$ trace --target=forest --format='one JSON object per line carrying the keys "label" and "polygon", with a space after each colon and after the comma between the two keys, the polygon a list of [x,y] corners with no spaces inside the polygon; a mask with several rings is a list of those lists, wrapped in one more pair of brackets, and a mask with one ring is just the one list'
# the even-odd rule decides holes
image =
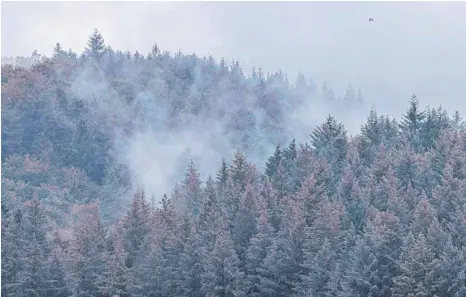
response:
{"label": "forest", "polygon": [[[247,75],[236,60],[229,64],[223,59],[163,51],[155,44],[148,55],[115,50],[108,46],[99,31],[95,29],[81,55],[65,49],[58,42],[51,57],[42,56],[35,51],[30,57],[19,57],[2,61],[1,92],[2,195],[1,200],[1,296],[146,297],[190,296],[325,297],[367,296],[378,297],[466,297],[466,125],[458,112],[449,112],[440,107],[421,108],[417,97],[407,98],[406,112],[395,119],[368,108],[361,91],[350,85],[341,98],[325,82],[321,88],[301,74],[292,84],[282,70],[265,75],[259,67]],[[354,127],[360,117],[365,119],[360,127]]]}

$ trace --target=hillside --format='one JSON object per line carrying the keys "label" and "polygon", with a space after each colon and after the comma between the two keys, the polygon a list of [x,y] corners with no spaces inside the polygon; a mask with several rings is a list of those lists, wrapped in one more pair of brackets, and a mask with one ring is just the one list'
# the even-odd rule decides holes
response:
{"label": "hillside", "polygon": [[[246,75],[236,61],[229,65],[223,60],[192,55],[162,53],[156,45],[148,56],[112,50],[97,31],[89,38],[87,49],[80,56],[57,45],[52,58],[42,57],[30,67],[2,64],[2,296],[364,296],[466,296],[466,129],[460,115],[437,108],[419,109],[418,99],[413,95],[399,121],[366,109],[361,93],[349,86],[343,99],[337,99],[328,85],[319,88],[301,75],[292,85],[283,72],[264,75],[259,68]],[[357,136],[349,127],[362,113],[367,117]]]}

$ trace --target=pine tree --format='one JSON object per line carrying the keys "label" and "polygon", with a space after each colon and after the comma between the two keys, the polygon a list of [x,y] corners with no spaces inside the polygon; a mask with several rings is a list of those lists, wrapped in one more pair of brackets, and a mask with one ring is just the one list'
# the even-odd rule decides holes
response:
{"label": "pine tree", "polygon": [[392,296],[397,297],[420,296],[435,296],[435,271],[437,263],[433,253],[428,246],[425,237],[421,232],[416,240],[412,233],[409,233],[405,240],[400,258],[400,266],[401,274],[393,278],[394,286],[392,292]]}
{"label": "pine tree", "polygon": [[204,197],[202,206],[197,220],[198,230],[200,240],[204,245],[206,251],[211,251],[215,242],[216,233],[218,226],[218,222],[220,215],[219,206],[215,191],[214,182],[209,175],[204,192]]}
{"label": "pine tree", "polygon": [[417,98],[414,94],[410,100],[409,104],[409,108],[403,116],[400,124],[400,128],[411,144],[414,148],[416,152],[420,152],[422,145],[420,136],[420,132],[421,128],[426,116],[425,113],[419,110],[419,103]]}
{"label": "pine tree", "polygon": [[330,274],[336,264],[336,257],[335,250],[331,245],[328,239],[325,239],[321,248],[316,254],[312,252],[309,253],[304,250],[304,260],[302,266],[307,273],[301,276],[302,282],[295,290],[301,296],[325,296],[329,291]]}
{"label": "pine tree", "polygon": [[425,195],[423,194],[420,199],[418,203],[414,212],[412,225],[411,230],[414,236],[418,236],[419,233],[422,233],[425,237],[428,233],[428,230],[433,221],[436,220],[436,215],[435,211]]}
{"label": "pine tree", "polygon": [[122,239],[124,248],[127,252],[126,263],[127,268],[131,268],[136,257],[140,250],[145,238],[148,234],[150,230],[150,207],[145,198],[145,194],[144,190],[137,190],[132,199],[129,210],[123,220],[122,233],[123,231]]}
{"label": "pine tree", "polygon": [[209,254],[205,264],[204,271],[202,275],[202,291],[205,296],[215,296],[230,297],[241,296],[244,292],[244,274],[240,271],[239,266],[240,262],[233,247],[233,244],[228,231],[223,230],[219,230],[216,240],[214,250]]}
{"label": "pine tree", "polygon": [[277,171],[282,159],[282,153],[279,145],[277,145],[274,152],[273,156],[270,156],[266,164],[266,168],[265,170],[266,176],[270,179],[272,179],[277,173]]}
{"label": "pine tree", "polygon": [[419,128],[419,135],[422,145],[425,150],[429,149],[433,147],[442,130],[450,128],[450,120],[448,115],[446,111],[440,107],[437,109],[427,109],[424,113],[424,120],[421,124]]}
{"label": "pine tree", "polygon": [[[21,269],[17,273],[18,290],[15,292],[21,296],[49,296],[46,294],[54,293],[54,289],[58,290],[63,289],[63,283],[55,283],[55,278],[61,275],[51,275],[51,271],[48,265],[52,263],[51,252],[51,248],[46,237],[46,231],[47,218],[42,206],[37,197],[35,197],[27,203],[22,221],[22,233],[16,235],[20,237],[19,244],[21,248],[19,260]],[[59,281],[63,282],[63,278]]]}
{"label": "pine tree", "polygon": [[339,166],[342,161],[343,162],[346,157],[347,145],[347,140],[346,131],[344,128],[343,124],[337,122],[333,116],[327,116],[325,123],[315,129],[311,135],[311,143],[314,149],[317,156],[326,158],[326,159],[336,162]]}
{"label": "pine tree", "polygon": [[443,243],[442,251],[438,261],[436,279],[434,284],[436,288],[436,295],[440,297],[453,296],[462,296],[466,295],[466,260],[465,255],[458,247],[454,246],[450,237],[449,237]]}
{"label": "pine tree", "polygon": [[100,291],[106,296],[111,297],[115,296],[126,297],[130,296],[128,292],[128,279],[129,273],[126,264],[127,257],[124,249],[124,245],[123,240],[121,235],[122,231],[121,228],[117,228],[116,234],[115,234],[113,250],[112,252],[106,255],[106,263],[104,272],[102,276],[103,280],[103,287]]}
{"label": "pine tree", "polygon": [[191,160],[185,175],[185,179],[183,185],[183,189],[184,201],[186,210],[196,216],[199,214],[200,209],[201,205],[202,195],[200,175],[192,160]]}
{"label": "pine tree", "polygon": [[248,164],[242,152],[238,150],[235,154],[233,161],[233,164],[230,166],[229,173],[230,176],[235,185],[239,186],[242,191],[244,191],[246,187],[246,180],[247,174]]}
{"label": "pine tree", "polygon": [[[246,190],[241,200],[238,212],[234,219],[234,223],[232,233],[232,237],[234,244],[235,249],[238,256],[242,264],[244,263],[249,242],[253,235],[256,233],[257,227],[256,219],[257,215],[257,207],[256,202],[258,199],[257,194],[249,184],[246,186]],[[240,265],[240,268],[243,269],[243,265]]]}
{"label": "pine tree", "polygon": [[63,59],[67,55],[66,51],[64,51],[60,43],[58,42],[57,42],[54,48],[53,53],[53,58],[58,59]]}
{"label": "pine tree", "polygon": [[397,260],[399,256],[402,243],[402,227],[398,218],[391,213],[385,212],[377,212],[375,218],[369,221],[366,226],[364,234],[358,239],[354,248],[350,250],[350,254],[348,267],[344,273],[344,278],[343,283],[350,296],[391,296],[391,290],[393,287],[393,277],[398,274],[398,269]]}
{"label": "pine tree", "polygon": [[89,57],[98,59],[102,57],[104,55],[106,47],[105,46],[105,41],[103,37],[100,32],[96,29],[95,28],[92,34],[89,38],[88,40],[87,47],[85,50],[86,55]]}
{"label": "pine tree", "polygon": [[221,167],[217,174],[217,178],[216,183],[217,187],[221,193],[226,186],[226,185],[228,178],[228,167],[226,163],[225,159],[222,159]]}
{"label": "pine tree", "polygon": [[14,293],[19,291],[19,284],[18,274],[22,268],[21,257],[21,251],[17,247],[21,246],[21,238],[17,235],[23,233],[23,212],[19,209],[15,209],[11,217],[2,217],[1,228],[2,243],[1,252],[1,296],[14,296]]}
{"label": "pine tree", "polygon": [[50,278],[48,282],[47,289],[47,293],[43,296],[54,297],[68,297],[72,295],[65,280],[66,276],[63,266],[56,253],[53,253],[49,260],[48,271]]}
{"label": "pine tree", "polygon": [[410,144],[405,141],[401,144],[400,152],[399,152],[395,162],[395,169],[396,175],[401,184],[402,187],[406,189],[409,186],[416,188],[419,186],[417,182],[418,161],[418,157],[415,152],[412,148]]}
{"label": "pine tree", "polygon": [[259,296],[290,296],[293,292],[293,288],[300,279],[302,255],[302,247],[304,236],[305,219],[302,208],[303,206],[296,202],[287,200],[283,206],[285,210],[283,221],[281,228],[275,237],[273,243],[267,250],[267,254],[260,267],[256,269],[260,281],[258,288],[260,293]]}
{"label": "pine tree", "polygon": [[72,274],[75,281],[73,295],[78,297],[91,296],[100,296],[100,292],[102,287],[102,283],[100,277],[103,273],[105,268],[105,263],[104,256],[105,248],[104,244],[105,232],[99,216],[99,211],[97,205],[91,205],[87,207],[87,212],[82,213],[73,227],[73,234],[74,236],[71,249],[72,259]]}
{"label": "pine tree", "polygon": [[245,264],[247,287],[246,294],[253,296],[259,296],[259,287],[260,280],[258,276],[257,271],[267,254],[267,249],[271,246],[274,233],[273,229],[270,224],[267,209],[265,206],[261,209],[261,214],[258,221],[257,232],[251,239],[247,250]]}
{"label": "pine tree", "polygon": [[348,163],[344,170],[342,179],[338,190],[339,196],[341,200],[345,206],[345,215],[344,219],[345,223],[349,225],[352,224],[357,232],[362,232],[366,220],[367,204],[362,195],[363,194],[360,186],[355,174],[357,171],[351,168],[351,165]]}

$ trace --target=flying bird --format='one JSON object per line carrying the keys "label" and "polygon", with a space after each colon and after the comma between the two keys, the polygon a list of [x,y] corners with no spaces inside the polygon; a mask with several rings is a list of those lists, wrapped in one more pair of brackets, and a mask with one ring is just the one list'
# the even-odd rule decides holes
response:
{"label": "flying bird", "polygon": [[369,18],[369,22],[371,22],[375,20],[373,18]]}

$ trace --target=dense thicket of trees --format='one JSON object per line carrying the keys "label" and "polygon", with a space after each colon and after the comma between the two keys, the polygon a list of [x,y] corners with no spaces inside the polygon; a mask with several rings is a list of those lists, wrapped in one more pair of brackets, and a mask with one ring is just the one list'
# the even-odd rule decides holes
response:
{"label": "dense thicket of trees", "polygon": [[[117,52],[104,45],[103,38],[96,30],[81,58],[56,45],[53,58],[43,60],[29,69],[7,65],[2,67],[2,296],[369,296],[466,296],[466,129],[458,113],[451,117],[442,108],[421,110],[414,95],[400,122],[371,111],[358,136],[350,136],[337,117],[331,116],[311,131],[307,142],[297,143],[286,128],[288,111],[317,90],[300,75],[296,86],[288,86],[285,75],[280,72],[265,79],[259,70],[246,78],[236,61],[230,68],[221,62],[178,54],[172,57],[155,47],[149,56]],[[109,132],[112,125],[120,125],[127,134],[137,130],[134,109],[143,92],[156,93],[155,103],[147,103],[137,116],[144,117],[174,131],[197,121],[218,121],[231,131],[231,145],[239,148],[231,162],[225,160],[205,181],[200,178],[198,164],[189,161],[181,181],[155,206],[142,188],[135,192],[131,203],[122,208],[116,202],[121,189],[130,184],[127,169],[113,159],[111,152],[115,134]],[[248,153],[256,143],[267,143],[278,146],[267,160],[264,171],[248,160]],[[78,99],[76,91],[83,75],[111,82],[111,88],[97,89],[94,84],[89,100]],[[126,104],[129,116],[97,113],[96,108],[110,99]],[[161,123],[151,116],[151,111],[159,115],[158,107],[168,113]],[[353,90],[345,97],[352,102],[359,101]],[[325,86],[319,100],[331,93]],[[258,110],[263,110],[264,117],[258,117]]]}

